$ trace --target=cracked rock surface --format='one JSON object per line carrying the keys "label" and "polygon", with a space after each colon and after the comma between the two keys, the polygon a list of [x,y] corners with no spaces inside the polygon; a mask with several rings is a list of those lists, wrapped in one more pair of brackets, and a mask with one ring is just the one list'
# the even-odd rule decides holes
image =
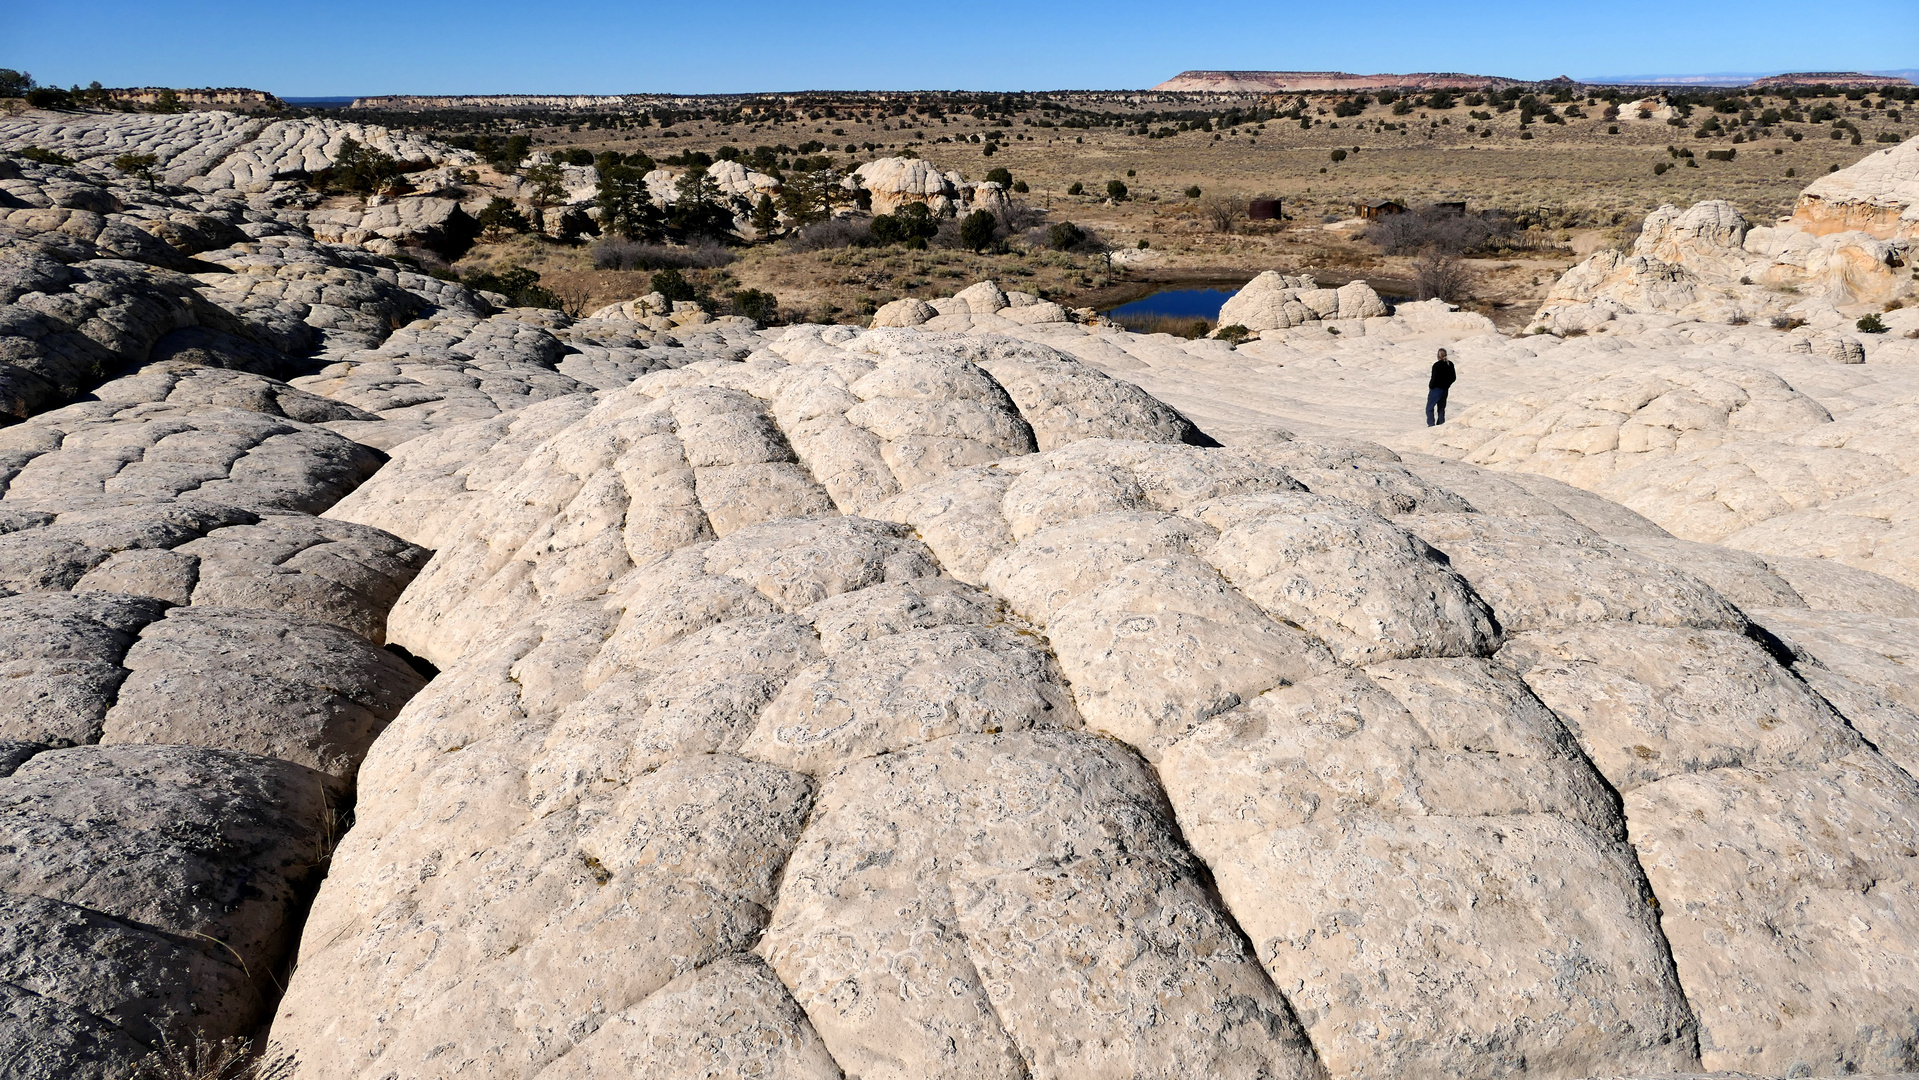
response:
{"label": "cracked rock surface", "polygon": [[[0,156],[0,591],[0,1075],[128,1080],[162,1038],[269,1034],[304,1077],[1315,1078],[1818,1075],[1919,1072],[1919,591],[1901,552],[1902,345],[1874,344],[1864,364],[1813,362],[1755,328],[1616,322],[1626,337],[1506,340],[1440,303],[1384,311],[1301,285],[1289,299],[1341,324],[1290,318],[1240,348],[1090,327],[988,282],[877,328],[636,322],[637,301],[583,318],[512,308],[332,238],[274,174],[328,163],[345,127],[198,114],[0,122],[0,147],[34,142],[80,160],[72,169]],[[1510,380],[1445,427],[1411,435],[1370,410],[1424,369],[1435,341],[1456,349],[1463,373]],[[104,177],[97,162],[139,148],[163,159],[155,185]],[[395,155],[440,161],[448,151],[393,142]]]}

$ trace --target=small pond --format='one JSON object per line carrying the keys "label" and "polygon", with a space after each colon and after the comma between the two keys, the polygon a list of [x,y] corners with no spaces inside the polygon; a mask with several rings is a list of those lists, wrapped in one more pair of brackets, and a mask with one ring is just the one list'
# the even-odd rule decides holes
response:
{"label": "small pond", "polygon": [[1157,316],[1165,318],[1216,319],[1223,304],[1237,293],[1237,289],[1213,288],[1176,288],[1161,291],[1111,309],[1105,313],[1116,320]]}

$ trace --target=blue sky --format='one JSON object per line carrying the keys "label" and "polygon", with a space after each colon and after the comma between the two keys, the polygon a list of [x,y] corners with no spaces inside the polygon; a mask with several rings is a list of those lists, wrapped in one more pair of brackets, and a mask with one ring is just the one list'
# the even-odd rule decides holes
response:
{"label": "blue sky", "polygon": [[847,0],[828,5],[781,0],[536,4],[495,0],[346,0],[302,5],[276,0],[0,0],[0,67],[24,69],[46,84],[249,86],[291,97],[386,93],[744,92],[792,89],[1117,89],[1149,86],[1184,69],[1332,69],[1362,72],[1449,70],[1530,78],[1796,70],[1881,70],[1919,67],[1919,4],[1896,0],[1833,11],[1835,23],[1815,28],[1817,0],[1632,0],[1595,6],[1487,1],[1473,5],[1385,0],[1365,4],[1260,0],[1189,0],[1183,3],[887,3]]}

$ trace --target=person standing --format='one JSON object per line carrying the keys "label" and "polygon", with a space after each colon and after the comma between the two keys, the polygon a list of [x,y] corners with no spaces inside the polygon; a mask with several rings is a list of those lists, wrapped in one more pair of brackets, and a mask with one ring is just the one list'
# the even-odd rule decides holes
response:
{"label": "person standing", "polygon": [[1450,386],[1456,381],[1456,371],[1445,349],[1441,348],[1432,367],[1429,383],[1429,392],[1426,404],[1426,423],[1429,427],[1445,423],[1445,411]]}

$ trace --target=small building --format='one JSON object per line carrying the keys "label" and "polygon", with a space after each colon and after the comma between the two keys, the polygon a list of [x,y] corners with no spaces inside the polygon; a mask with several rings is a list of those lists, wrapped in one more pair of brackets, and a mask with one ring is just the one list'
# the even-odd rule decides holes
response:
{"label": "small building", "polygon": [[1256,199],[1249,202],[1248,210],[1248,219],[1253,220],[1283,220],[1282,203],[1281,199]]}
{"label": "small building", "polygon": [[1405,212],[1406,208],[1403,204],[1392,200],[1380,199],[1355,204],[1355,215],[1364,220],[1372,220]]}

